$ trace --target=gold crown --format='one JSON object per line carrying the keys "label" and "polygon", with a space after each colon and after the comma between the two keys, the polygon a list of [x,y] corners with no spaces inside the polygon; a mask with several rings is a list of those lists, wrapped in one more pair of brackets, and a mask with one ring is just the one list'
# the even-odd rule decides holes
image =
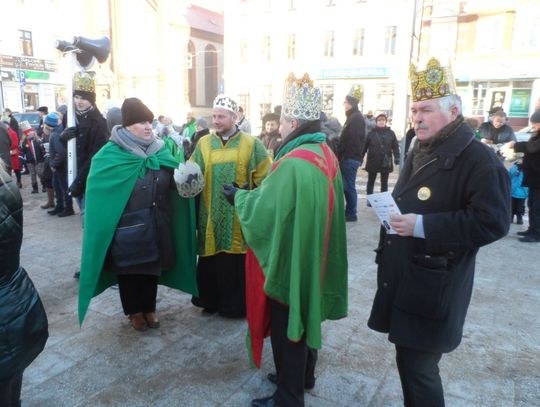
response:
{"label": "gold crown", "polygon": [[437,59],[431,58],[427,63],[425,71],[417,71],[415,65],[411,64],[410,67],[410,74],[412,98],[414,102],[444,97],[455,94],[456,90],[454,79],[451,71],[449,67],[442,67]]}
{"label": "gold crown", "polygon": [[285,83],[282,111],[284,117],[307,120],[311,121],[319,119],[322,108],[322,94],[319,88],[315,87],[307,72],[298,80],[291,71]]}
{"label": "gold crown", "polygon": [[73,79],[73,91],[81,91],[95,93],[95,72],[75,72]]}
{"label": "gold crown", "polygon": [[359,101],[363,100],[362,99],[363,94],[363,90],[361,85],[353,85],[350,90],[348,94],[348,96],[350,96],[354,98]]}

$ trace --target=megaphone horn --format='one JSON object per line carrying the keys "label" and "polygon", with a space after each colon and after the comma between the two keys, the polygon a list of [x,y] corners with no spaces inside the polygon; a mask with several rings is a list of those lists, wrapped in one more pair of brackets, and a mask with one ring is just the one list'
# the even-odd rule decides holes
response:
{"label": "megaphone horn", "polygon": [[83,37],[78,36],[74,38],[73,45],[81,50],[86,52],[97,59],[99,63],[105,62],[109,55],[110,51],[110,39],[104,36],[98,39],[90,39]]}

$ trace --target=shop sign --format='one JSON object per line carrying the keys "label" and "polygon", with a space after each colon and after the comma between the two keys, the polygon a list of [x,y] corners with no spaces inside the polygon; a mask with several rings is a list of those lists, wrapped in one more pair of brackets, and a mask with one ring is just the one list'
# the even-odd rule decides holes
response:
{"label": "shop sign", "polygon": [[531,99],[531,89],[513,89],[511,98],[509,116],[512,117],[518,117],[527,118],[529,114],[529,110]]}

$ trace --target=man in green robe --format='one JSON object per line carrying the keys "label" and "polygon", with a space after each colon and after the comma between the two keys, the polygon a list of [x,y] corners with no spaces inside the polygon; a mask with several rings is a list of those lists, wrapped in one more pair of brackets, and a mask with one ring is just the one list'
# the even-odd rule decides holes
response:
{"label": "man in green robe", "polygon": [[223,192],[230,202],[234,203],[244,238],[250,249],[246,260],[247,312],[254,362],[259,366],[264,335],[270,333],[276,373],[268,376],[269,380],[277,383],[277,390],[272,396],[253,400],[251,406],[304,406],[304,388],[312,388],[315,383],[314,372],[317,350],[321,348],[321,323],[326,319],[340,319],[347,315],[347,261],[343,188],[337,159],[325,142],[325,136],[320,130],[321,94],[306,74],[301,80],[289,75],[280,123],[280,132],[284,141],[278,150],[272,170],[257,189],[251,191],[239,189],[232,185],[224,185]]}

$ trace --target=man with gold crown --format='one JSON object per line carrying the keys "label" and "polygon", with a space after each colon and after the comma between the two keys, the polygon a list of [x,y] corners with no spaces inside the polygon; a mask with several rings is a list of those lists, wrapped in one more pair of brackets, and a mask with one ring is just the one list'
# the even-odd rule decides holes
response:
{"label": "man with gold crown", "polygon": [[317,358],[317,349],[321,349],[321,324],[323,320],[344,318],[347,314],[347,259],[343,189],[338,160],[326,143],[326,136],[321,131],[320,113],[322,106],[322,95],[306,73],[301,79],[296,79],[292,73],[286,83],[280,123],[280,131],[283,141],[277,152],[271,172],[258,188],[250,191],[239,189],[232,185],[224,185],[224,193],[235,207],[243,234],[249,249],[246,261],[247,313],[251,351],[254,363],[260,367],[263,339],[270,334],[276,373],[268,375],[268,379],[277,384],[277,389],[272,396],[253,400],[251,405],[255,407],[285,406],[289,407],[304,406],[304,389],[312,389],[315,384],[314,370]]}
{"label": "man with gold crown", "polygon": [[210,313],[218,312],[222,316],[232,318],[245,318],[245,244],[234,209],[227,202],[221,191],[223,184],[235,183],[251,189],[259,186],[269,169],[271,162],[265,148],[259,140],[239,130],[236,124],[238,108],[237,103],[228,96],[218,95],[214,102],[212,116],[215,131],[201,138],[189,160],[198,164],[204,176],[205,186],[200,196],[198,208],[198,253],[197,280],[199,296],[192,299],[192,303]]}
{"label": "man with gold crown", "polygon": [[493,152],[474,137],[473,130],[464,122],[460,97],[456,95],[451,71],[433,58],[428,61],[427,70],[417,72],[415,66],[411,66],[412,103],[411,114],[418,140],[409,155],[392,194],[402,214],[392,216],[390,224],[397,234],[389,234],[383,227],[375,261],[378,265],[377,288],[368,325],[371,329],[388,334],[388,340],[395,345],[397,365],[401,381],[405,406],[444,406],[443,390],[438,365],[443,353],[452,352],[461,341],[466,313],[471,299],[476,255],[480,247],[500,239],[508,233],[510,214],[510,181],[506,170]]}
{"label": "man with gold crown", "polygon": [[73,99],[75,107],[76,122],[76,126],[65,129],[61,137],[64,142],[76,137],[76,150],[77,170],[75,178],[69,188],[69,193],[76,198],[80,208],[82,217],[84,213],[84,197],[86,185],[86,181],[89,171],[92,157],[104,146],[109,137],[109,133],[106,120],[101,113],[96,105],[95,80],[93,72],[78,72],[74,74],[73,83]]}

